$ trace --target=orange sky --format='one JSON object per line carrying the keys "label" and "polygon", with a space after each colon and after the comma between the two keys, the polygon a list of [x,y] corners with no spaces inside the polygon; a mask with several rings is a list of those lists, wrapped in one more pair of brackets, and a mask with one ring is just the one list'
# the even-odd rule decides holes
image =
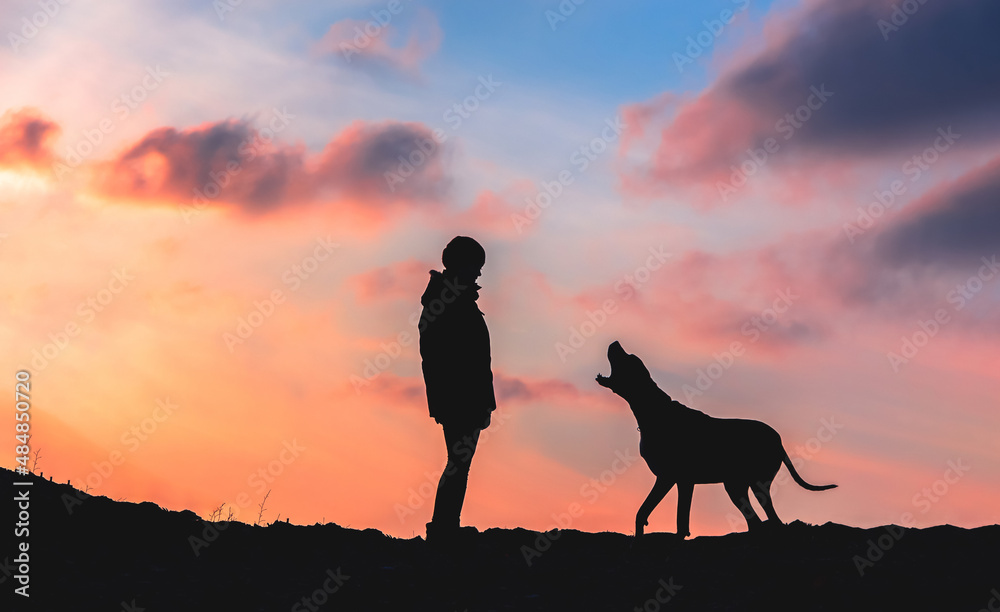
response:
{"label": "orange sky", "polygon": [[[207,514],[224,502],[251,523],[266,492],[265,520],[325,521],[402,536],[422,535],[444,458],[441,429],[427,416],[414,321],[429,269],[440,269],[440,249],[456,234],[475,236],[487,248],[480,303],[490,328],[499,410],[475,457],[462,521],[477,526],[629,531],[654,478],[637,454],[638,432],[627,404],[592,380],[610,370],[604,353],[614,339],[642,358],[663,390],[712,416],[760,419],[777,428],[806,481],[840,487],[815,494],[786,482],[773,488],[781,518],[875,527],[914,513],[918,526],[948,523],[969,527],[1000,522],[999,464],[993,433],[1000,427],[997,342],[1000,283],[991,266],[999,250],[992,216],[974,207],[997,183],[990,141],[968,118],[951,145],[923,125],[899,127],[897,148],[850,141],[843,127],[810,122],[731,202],[718,199],[717,182],[731,177],[731,164],[772,135],[776,107],[807,103],[808,88],[780,100],[734,97],[748,59],[717,57],[700,87],[663,86],[656,97],[593,98],[569,109],[559,86],[509,80],[490,98],[478,77],[515,66],[464,55],[446,8],[429,10],[397,25],[407,36],[370,46],[366,62],[334,62],[338,39],[367,9],[322,15],[324,27],[305,48],[280,28],[258,37],[268,19],[248,9],[226,20],[179,9],[67,8],[22,49],[0,51],[6,84],[0,96],[0,254],[5,279],[2,372],[31,372],[31,445],[45,474],[107,496]],[[746,55],[776,63],[796,48],[795,22],[833,18],[800,7],[766,12],[739,26]],[[745,529],[720,484],[697,487],[691,518],[695,536]],[[855,234],[844,228],[895,180],[906,180],[897,203]],[[482,94],[478,109],[457,128],[444,117],[453,102]],[[674,531],[676,492],[652,515],[649,531]],[[847,126],[850,113],[833,106],[854,94],[841,88],[819,111]],[[937,145],[935,162],[917,175],[905,160]],[[27,7],[3,8],[0,24],[15,27]],[[585,169],[571,155],[583,142],[593,157]],[[965,238],[933,233],[954,220]],[[87,54],[86,69],[70,69],[73,54]],[[160,25],[155,37],[138,36],[152,22]],[[113,29],[120,20],[135,24],[135,33]],[[625,116],[626,134],[607,128]]]}

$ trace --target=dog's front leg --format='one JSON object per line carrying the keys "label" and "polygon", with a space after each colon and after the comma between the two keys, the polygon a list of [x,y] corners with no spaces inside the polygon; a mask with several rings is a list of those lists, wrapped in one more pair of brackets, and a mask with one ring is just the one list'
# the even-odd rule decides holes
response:
{"label": "dog's front leg", "polygon": [[658,477],[652,489],[638,511],[636,518],[636,537],[642,536],[644,532],[644,528],[648,523],[648,518],[653,510],[674,485],[674,480]]}
{"label": "dog's front leg", "polygon": [[689,527],[690,517],[690,511],[692,500],[694,483],[678,483],[678,498],[677,521],[677,536],[683,539],[690,535]]}

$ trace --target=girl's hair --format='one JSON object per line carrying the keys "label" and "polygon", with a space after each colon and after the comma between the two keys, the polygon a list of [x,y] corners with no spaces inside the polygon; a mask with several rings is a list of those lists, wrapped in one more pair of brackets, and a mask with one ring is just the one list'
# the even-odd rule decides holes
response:
{"label": "girl's hair", "polygon": [[442,257],[442,263],[446,269],[467,268],[481,268],[485,263],[486,256],[484,248],[474,239],[466,236],[457,236],[448,243],[443,252]]}

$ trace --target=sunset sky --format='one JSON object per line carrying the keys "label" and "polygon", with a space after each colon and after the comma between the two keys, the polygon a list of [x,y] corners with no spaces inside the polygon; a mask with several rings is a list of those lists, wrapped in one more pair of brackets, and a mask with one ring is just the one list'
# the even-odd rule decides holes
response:
{"label": "sunset sky", "polygon": [[[488,251],[479,303],[489,324],[498,409],[474,459],[462,522],[477,526],[632,532],[636,511],[655,479],[637,454],[639,432],[626,403],[593,379],[610,371],[605,350],[614,339],[643,359],[663,391],[712,416],[759,419],[775,427],[806,481],[840,487],[816,494],[787,481],[772,488],[781,519],[868,527],[889,524],[981,526],[1000,522],[1000,263],[1000,4],[991,1],[717,0],[694,3],[513,0],[508,2],[200,0],[128,3],[15,0],[0,5],[0,243],[3,367],[11,391],[20,368],[31,372],[31,446],[41,450],[37,471],[102,495],[208,515],[223,502],[250,523],[269,489],[263,519],[376,528],[396,536],[423,535],[445,456],[441,428],[428,417],[415,335],[420,295],[452,236],[474,236]],[[691,528],[696,537],[746,529],[720,484],[695,489]],[[651,516],[649,531],[675,531],[675,490]]]}

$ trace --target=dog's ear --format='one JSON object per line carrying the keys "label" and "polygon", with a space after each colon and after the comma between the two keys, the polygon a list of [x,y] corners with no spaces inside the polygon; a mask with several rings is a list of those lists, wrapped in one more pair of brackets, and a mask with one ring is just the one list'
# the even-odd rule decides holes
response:
{"label": "dog's ear", "polygon": [[596,380],[600,385],[613,390],[611,379],[600,374],[596,375]]}

